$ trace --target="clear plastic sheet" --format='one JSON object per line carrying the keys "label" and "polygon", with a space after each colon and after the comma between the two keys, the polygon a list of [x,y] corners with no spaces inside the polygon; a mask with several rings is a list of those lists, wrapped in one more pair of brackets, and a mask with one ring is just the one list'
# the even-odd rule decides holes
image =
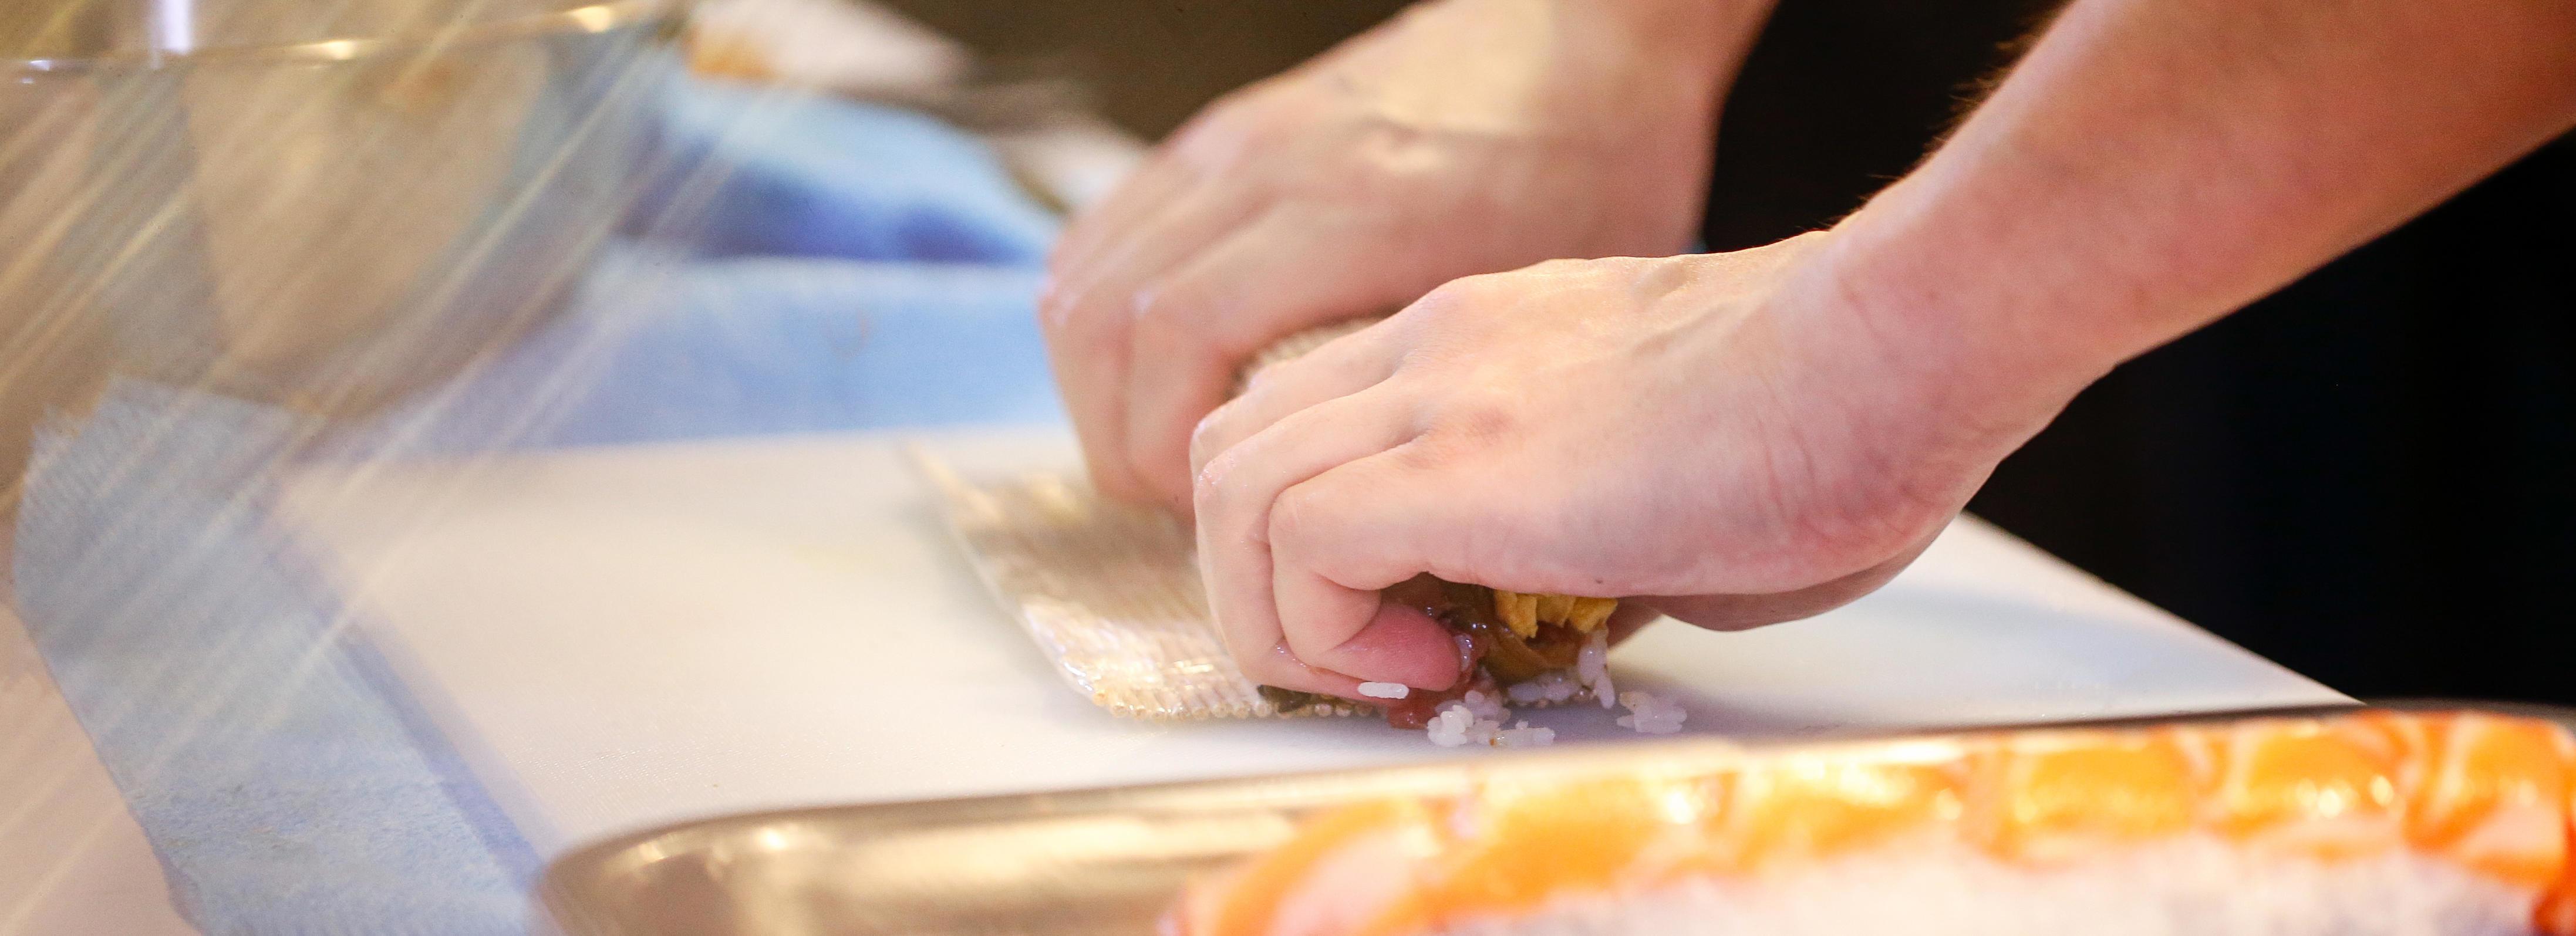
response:
{"label": "clear plastic sheet", "polygon": [[[11,575],[0,630],[0,932],[525,932],[543,849],[421,687],[388,661],[345,582],[278,513],[288,481],[436,464],[449,480],[370,507],[402,524],[443,515],[462,479],[522,451],[1053,414],[1025,308],[1056,220],[982,139],[924,110],[974,113],[962,52],[914,26],[832,2],[724,0],[697,26],[684,0],[364,0],[318,5],[271,0],[74,0],[0,6],[0,501]],[[954,386],[923,382],[867,356],[960,371]]]}

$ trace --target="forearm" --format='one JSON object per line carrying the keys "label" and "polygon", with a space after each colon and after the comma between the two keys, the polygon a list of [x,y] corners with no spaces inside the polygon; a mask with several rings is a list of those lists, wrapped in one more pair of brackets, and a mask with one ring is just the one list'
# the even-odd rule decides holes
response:
{"label": "forearm", "polygon": [[[1445,0],[1416,9],[1423,13],[1433,6],[1465,7],[1449,28],[1458,53],[1430,65],[1445,81],[1508,84],[1532,75],[1547,75],[1548,87],[1530,89],[1531,100],[1560,99],[1591,109],[1605,127],[1641,119],[1667,119],[1676,112],[1704,112],[1712,116],[1772,9],[1775,0]],[[1532,72],[1527,65],[1552,58],[1563,64]],[[1603,107],[1603,100],[1619,101],[1621,106]]]}
{"label": "forearm", "polygon": [[1638,56],[1668,64],[1693,81],[1705,81],[1715,94],[1722,95],[1753,45],[1775,4],[1775,0],[1550,0],[1562,10],[1561,18],[1568,22],[1590,18],[1616,28]]}
{"label": "forearm", "polygon": [[2431,206],[2576,123],[2576,6],[2559,0],[2077,0],[1995,93],[1930,160],[1843,223],[1811,287],[1831,292],[1910,352],[1894,365],[1921,369],[1950,401],[2000,411],[2006,427],[2041,418],[2111,366],[2238,308]]}

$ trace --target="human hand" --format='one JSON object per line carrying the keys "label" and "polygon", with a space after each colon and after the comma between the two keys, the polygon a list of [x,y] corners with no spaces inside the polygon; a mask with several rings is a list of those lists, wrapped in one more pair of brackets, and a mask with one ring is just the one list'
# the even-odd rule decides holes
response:
{"label": "human hand", "polygon": [[1688,248],[1700,212],[1718,91],[1767,6],[1767,0],[1442,0],[1425,4],[1307,64],[1219,100],[1164,143],[1142,169],[1068,229],[1050,262],[1050,286],[1040,305],[1051,357],[1095,484],[1111,495],[1189,509],[1189,433],[1224,398],[1252,352],[1309,327],[1390,311],[1455,277],[1514,268],[1553,257],[1670,254]]}
{"label": "human hand", "polygon": [[1848,306],[1824,266],[1833,235],[1818,233],[1730,255],[1555,262],[1448,283],[1387,321],[1266,371],[1198,430],[1194,453],[1200,565],[1229,648],[1255,680],[1287,688],[1351,695],[1362,680],[1444,689],[1459,672],[1453,641],[1420,611],[1380,601],[1379,590],[1420,573],[1516,591],[1625,597],[1706,627],[1742,628],[1813,615],[1880,586],[1931,542],[2000,459],[2055,411],[1989,385],[1965,342]]}

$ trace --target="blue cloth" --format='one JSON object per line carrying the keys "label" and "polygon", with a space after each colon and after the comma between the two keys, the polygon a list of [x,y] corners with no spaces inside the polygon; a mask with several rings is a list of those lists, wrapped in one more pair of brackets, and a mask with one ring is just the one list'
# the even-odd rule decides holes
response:
{"label": "blue cloth", "polygon": [[[1052,221],[1020,194],[975,140],[914,115],[816,98],[687,83],[674,89],[665,143],[732,166],[699,237],[674,241],[664,227],[612,248],[563,316],[453,383],[362,428],[321,438],[310,419],[206,393],[131,383],[117,385],[86,419],[44,437],[22,499],[13,565],[20,612],[48,667],[156,850],[187,919],[208,933],[523,933],[537,857],[362,640],[336,598],[264,513],[279,469],[313,457],[350,458],[972,422],[1059,420],[1030,306]],[[727,127],[728,107],[753,116]]]}
{"label": "blue cloth", "polygon": [[1052,239],[1056,221],[1016,190],[1008,173],[987,148],[937,121],[914,113],[800,94],[714,82],[675,82],[663,116],[660,160],[672,175],[655,188],[688,195],[654,200],[637,216],[679,229],[695,249],[711,255],[772,254],[860,259],[1028,265],[1040,260]]}
{"label": "blue cloth", "polygon": [[571,313],[495,361],[468,383],[392,415],[378,431],[338,443],[337,450],[362,455],[450,455],[508,449],[966,423],[1036,423],[1062,420],[1031,306],[1040,273],[1030,268],[792,258],[738,258],[685,263],[663,251],[629,248],[606,257]]}
{"label": "blue cloth", "polygon": [[371,655],[342,636],[340,609],[285,540],[262,522],[263,477],[301,430],[296,419],[274,410],[148,384],[113,387],[79,430],[41,439],[22,502],[14,567],[19,609],[37,648],[158,855],[182,914],[206,933],[400,933],[504,934],[525,931],[526,889],[540,866],[537,857]]}

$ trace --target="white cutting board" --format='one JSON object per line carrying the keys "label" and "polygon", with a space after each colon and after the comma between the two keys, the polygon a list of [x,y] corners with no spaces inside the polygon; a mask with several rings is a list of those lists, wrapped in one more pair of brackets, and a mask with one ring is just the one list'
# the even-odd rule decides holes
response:
{"label": "white cutting board", "polygon": [[[380,650],[542,853],[668,821],[755,809],[979,794],[1492,755],[1430,746],[1422,736],[1362,719],[1151,724],[1112,718],[1069,689],[972,576],[902,450],[914,438],[965,468],[1071,465],[1071,444],[1056,428],[926,436],[918,432],[725,441],[512,455],[478,462],[311,469],[291,483],[280,512],[352,603],[358,633]],[[1832,730],[2040,721],[2341,702],[2344,697],[2135,600],[1971,519],[1954,525],[1921,560],[1880,594],[1813,621],[1730,635],[1659,624],[1613,653],[1619,685],[1676,694],[1689,710],[1688,731],[1770,736]],[[1637,737],[1611,725],[1613,713],[1590,707],[1533,713],[1565,743],[1612,743]]]}

